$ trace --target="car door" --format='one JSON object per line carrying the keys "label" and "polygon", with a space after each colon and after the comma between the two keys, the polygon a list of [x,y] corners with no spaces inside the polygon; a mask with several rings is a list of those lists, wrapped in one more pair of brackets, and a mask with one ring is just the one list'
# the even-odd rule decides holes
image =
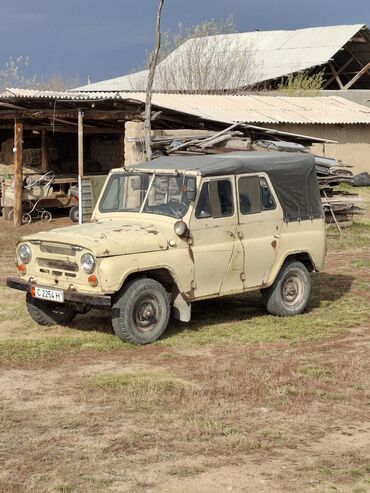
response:
{"label": "car door", "polygon": [[244,266],[243,275],[245,288],[258,287],[265,283],[276,258],[280,240],[280,231],[283,220],[283,211],[267,174],[266,173],[241,175],[237,176],[237,189],[239,213],[239,224],[238,235],[243,246],[244,258]]}
{"label": "car door", "polygon": [[235,198],[235,182],[234,177],[219,177],[202,180],[200,187],[197,204],[193,212],[190,227],[192,239],[192,251],[194,262],[194,275],[195,285],[194,294],[196,298],[210,296],[235,290],[237,292],[242,290],[242,284],[240,276],[243,269],[243,253],[241,243],[237,236],[238,216]]}

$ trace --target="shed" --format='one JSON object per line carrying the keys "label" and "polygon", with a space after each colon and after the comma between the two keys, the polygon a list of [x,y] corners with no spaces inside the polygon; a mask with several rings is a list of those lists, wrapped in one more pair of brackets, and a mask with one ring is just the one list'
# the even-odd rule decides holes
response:
{"label": "shed", "polygon": [[[143,117],[145,105],[145,93],[89,92],[60,92],[19,89],[8,89],[6,93],[0,96],[0,131],[10,146],[2,146],[2,155],[7,151],[12,161],[14,152],[15,177],[14,194],[14,216],[18,225],[21,219],[23,168],[26,145],[36,158],[36,162],[45,173],[52,167],[62,174],[66,172],[77,177],[77,169],[80,180],[89,173],[106,174],[109,169],[125,164],[129,165],[144,159],[143,144]],[[197,101],[178,99],[178,96],[156,94],[153,99],[152,128],[161,135],[168,135],[167,140],[184,133],[224,130],[231,122],[243,121],[234,119],[233,112],[215,112],[199,109]],[[302,134],[298,135],[247,123],[242,125],[244,134],[253,140],[270,138],[297,142],[307,145],[326,141],[318,137],[312,137]],[[226,110],[229,102],[221,96],[213,104],[218,108]],[[92,196],[94,189],[92,185],[86,187],[88,197]],[[82,192],[85,188],[81,180],[79,188]],[[3,203],[3,207],[12,207],[12,204]]]}

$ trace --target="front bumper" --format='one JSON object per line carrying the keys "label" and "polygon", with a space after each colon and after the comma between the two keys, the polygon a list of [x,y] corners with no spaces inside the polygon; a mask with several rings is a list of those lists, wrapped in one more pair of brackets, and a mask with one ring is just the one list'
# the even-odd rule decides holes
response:
{"label": "front bumper", "polygon": [[[64,294],[64,299],[67,301],[95,306],[107,307],[112,305],[112,300],[110,295],[106,295],[86,294],[75,291],[69,290],[63,290]],[[7,286],[10,288],[19,290],[27,292],[31,292],[31,287],[37,284],[30,282],[14,277],[7,277]],[[48,287],[46,286],[40,286],[43,287]]]}

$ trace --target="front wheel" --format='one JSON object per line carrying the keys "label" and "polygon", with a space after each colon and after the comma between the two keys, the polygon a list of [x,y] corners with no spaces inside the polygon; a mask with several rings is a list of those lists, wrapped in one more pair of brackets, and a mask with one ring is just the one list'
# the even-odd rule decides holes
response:
{"label": "front wheel", "polygon": [[262,290],[262,294],[265,306],[269,313],[280,316],[293,316],[302,313],[306,307],[310,296],[311,288],[311,282],[309,273],[304,265],[300,261],[290,260],[283,265],[273,285],[266,289]]}
{"label": "front wheel", "polygon": [[167,292],[159,282],[149,278],[142,278],[131,281],[117,297],[113,305],[112,320],[114,330],[117,336],[126,341],[138,344],[148,344],[158,339],[163,333],[167,327],[170,315],[170,300]]}
{"label": "front wheel", "polygon": [[49,211],[45,210],[41,213],[40,219],[45,222],[50,222],[52,219],[52,215]]}
{"label": "front wheel", "polygon": [[29,314],[34,321],[40,325],[48,326],[53,325],[66,325],[76,316],[77,312],[72,306],[66,303],[59,303],[51,302],[31,297],[31,293],[27,293],[26,300],[27,309]]}

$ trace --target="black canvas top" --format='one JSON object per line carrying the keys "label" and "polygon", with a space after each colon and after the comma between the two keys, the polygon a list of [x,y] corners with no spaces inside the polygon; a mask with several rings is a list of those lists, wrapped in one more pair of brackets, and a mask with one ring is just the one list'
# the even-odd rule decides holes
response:
{"label": "black canvas top", "polygon": [[266,172],[270,178],[284,211],[284,220],[289,221],[295,221],[323,217],[323,212],[320,194],[315,169],[315,157],[311,154],[287,152],[235,152],[217,155],[162,157],[135,166],[134,169],[145,171],[156,169],[163,170],[192,171],[203,176],[217,176],[232,175],[247,173]]}

